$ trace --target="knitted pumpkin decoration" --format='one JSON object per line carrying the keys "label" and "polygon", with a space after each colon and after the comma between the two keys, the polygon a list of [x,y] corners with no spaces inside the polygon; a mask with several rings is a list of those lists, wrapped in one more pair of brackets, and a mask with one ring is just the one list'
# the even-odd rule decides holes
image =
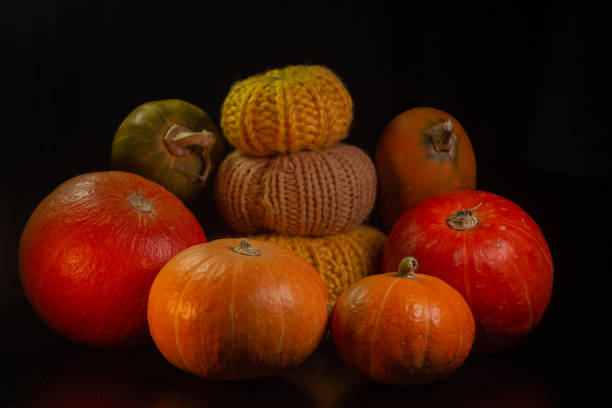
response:
{"label": "knitted pumpkin decoration", "polygon": [[218,169],[215,180],[214,197],[218,211],[230,228],[238,232],[247,234],[268,231],[287,234],[318,236],[335,234],[349,230],[362,223],[372,210],[376,196],[377,180],[374,164],[366,153],[356,146],[339,143],[331,147],[316,151],[305,151],[289,154],[260,157],[247,154],[239,150],[235,150],[226,156]]}
{"label": "knitted pumpkin decoration", "polygon": [[268,155],[295,152],[302,150],[316,150],[333,145],[346,137],[353,118],[353,104],[350,94],[341,81],[329,68],[316,65],[296,65],[273,70],[236,82],[231,88],[222,105],[221,124],[224,133],[229,142],[238,149],[256,155]]}
{"label": "knitted pumpkin decoration", "polygon": [[313,237],[293,236],[277,234],[265,234],[255,235],[250,238],[257,240],[270,241],[292,250],[306,259],[319,273],[325,282],[328,289],[330,306],[334,303],[337,297],[351,284],[369,275],[380,272],[382,251],[387,237],[384,233],[373,227],[363,224],[347,232],[324,237]]}

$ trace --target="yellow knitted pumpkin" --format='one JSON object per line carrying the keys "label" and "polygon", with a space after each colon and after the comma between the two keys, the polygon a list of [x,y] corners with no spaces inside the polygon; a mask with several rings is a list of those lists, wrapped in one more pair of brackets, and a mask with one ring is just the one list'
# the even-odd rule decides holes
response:
{"label": "yellow knitted pumpkin", "polygon": [[265,72],[234,83],[224,101],[221,113],[221,124],[224,134],[230,143],[238,149],[259,156],[295,152],[302,150],[316,150],[335,144],[347,136],[353,117],[353,104],[350,94],[339,78],[328,68],[317,65],[296,65]]}
{"label": "yellow knitted pumpkin", "polygon": [[330,305],[334,303],[337,297],[352,283],[374,273],[380,273],[382,251],[387,237],[384,233],[373,227],[363,224],[348,232],[322,237],[295,236],[278,234],[264,234],[251,236],[252,239],[270,241],[292,250],[306,259],[319,273],[325,282],[328,289]]}

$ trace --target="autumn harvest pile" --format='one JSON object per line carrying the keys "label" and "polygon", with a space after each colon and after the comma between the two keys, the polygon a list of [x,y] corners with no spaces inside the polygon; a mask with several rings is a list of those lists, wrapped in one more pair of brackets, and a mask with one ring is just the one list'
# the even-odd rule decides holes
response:
{"label": "autumn harvest pile", "polygon": [[[138,347],[152,343],[172,365],[209,380],[235,380],[271,376],[305,361],[328,334],[345,365],[367,378],[386,384],[419,385],[441,380],[457,372],[471,354],[497,353],[517,343],[537,326],[549,304],[553,282],[553,261],[546,239],[535,221],[510,199],[476,188],[476,158],[466,131],[450,114],[433,108],[412,108],[398,114],[380,134],[374,158],[350,142],[354,100],[339,76],[325,66],[297,65],[271,70],[234,82],[220,108],[221,118],[218,127],[202,108],[178,99],[151,101],[137,107],[123,119],[112,140],[111,168],[72,177],[53,190],[34,210],[23,229],[19,247],[19,272],[24,293],[41,320],[75,343],[108,350]],[[199,199],[213,203],[232,235],[207,241],[205,224],[191,211]],[[380,209],[381,226],[368,223],[377,201]]]}

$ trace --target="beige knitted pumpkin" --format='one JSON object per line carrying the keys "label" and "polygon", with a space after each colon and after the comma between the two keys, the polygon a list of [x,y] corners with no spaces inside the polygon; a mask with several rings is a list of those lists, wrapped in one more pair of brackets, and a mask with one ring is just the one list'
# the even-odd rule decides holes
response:
{"label": "beige knitted pumpkin", "polygon": [[363,222],[372,210],[375,201],[377,179],[374,165],[368,155],[358,147],[341,143],[316,151],[305,151],[289,154],[269,156],[253,156],[238,150],[229,154],[220,165],[215,180],[214,198],[219,212],[229,227],[238,232],[246,234],[269,231],[294,235],[322,236],[348,231]]}
{"label": "beige knitted pumpkin", "polygon": [[251,236],[252,239],[258,240],[271,241],[294,251],[306,259],[319,273],[323,279],[328,289],[330,303],[332,306],[337,297],[352,283],[374,273],[380,273],[382,252],[387,236],[376,228],[363,224],[350,231],[344,233],[323,237],[311,237],[293,236],[269,233]]}

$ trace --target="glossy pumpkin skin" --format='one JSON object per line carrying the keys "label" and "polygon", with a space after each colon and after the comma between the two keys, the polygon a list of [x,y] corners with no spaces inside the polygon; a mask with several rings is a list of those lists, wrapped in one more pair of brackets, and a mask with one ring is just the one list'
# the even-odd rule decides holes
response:
{"label": "glossy pumpkin skin", "polygon": [[353,284],[339,297],[332,312],[331,329],[332,338],[337,351],[348,366],[363,375],[381,383],[401,385],[420,385],[438,381],[456,372],[468,357],[473,343],[475,327],[473,317],[468,305],[459,293],[440,279],[416,273],[411,277],[399,277],[394,271],[367,277]]}
{"label": "glossy pumpkin skin", "polygon": [[328,296],[325,284],[314,268],[298,255],[272,242],[249,240],[250,244],[261,252],[258,257],[237,253],[232,249],[239,246],[239,239],[223,238],[189,248],[174,257],[163,267],[152,286],[148,309],[148,317],[151,334],[159,350],[170,363],[184,370],[211,380],[233,380],[270,376],[288,367],[296,366],[308,357],[319,344],[327,329],[328,315],[327,304]]}
{"label": "glossy pumpkin skin", "polygon": [[215,135],[216,142],[208,153],[211,163],[211,169],[215,169],[221,158],[223,150],[223,141],[216,126],[207,113],[195,105],[179,99],[170,99],[148,102],[135,108],[122,122],[118,128],[113,139],[111,155],[111,169],[136,173],[156,182],[169,190],[185,202],[189,203],[198,198],[211,179],[211,172],[205,181],[200,177],[204,172],[206,165],[202,147],[195,145],[189,147],[190,153],[182,156],[174,155],[164,142],[164,137],[172,125],[180,125],[193,132],[208,131]]}
{"label": "glossy pumpkin skin", "polygon": [[183,249],[207,241],[202,228],[195,218],[179,199],[157,184],[140,176],[130,173],[109,171],[83,174],[62,183],[39,204],[29,218],[22,233],[18,252],[19,272],[25,295],[38,315],[52,328],[72,341],[99,348],[125,348],[149,342],[146,314],[148,293],[154,278],[166,261]]}
{"label": "glossy pumpkin skin", "polygon": [[[539,323],[550,301],[553,282],[553,261],[547,242],[540,228],[530,216],[516,204],[498,195],[484,191],[466,190],[439,195],[417,204],[403,214],[390,233],[383,252],[383,268],[396,268],[402,257],[412,256],[421,260],[419,272],[441,278],[461,293],[470,305],[475,318],[477,330],[474,351],[480,353],[492,353],[507,348],[521,339]],[[478,219],[478,224],[471,229],[461,231],[451,228],[446,221],[457,210],[470,210]]]}
{"label": "glossy pumpkin skin", "polygon": [[[425,199],[442,193],[466,189],[474,189],[476,185],[476,161],[471,143],[465,131],[459,122],[447,113],[430,107],[420,107],[407,110],[396,116],[387,126],[378,141],[375,156],[375,160],[379,181],[379,206],[383,229],[388,232],[402,213],[411,206]],[[433,126],[440,125],[449,119],[452,123],[454,136],[450,141],[447,152],[444,146],[438,146],[438,151],[430,133]]]}

